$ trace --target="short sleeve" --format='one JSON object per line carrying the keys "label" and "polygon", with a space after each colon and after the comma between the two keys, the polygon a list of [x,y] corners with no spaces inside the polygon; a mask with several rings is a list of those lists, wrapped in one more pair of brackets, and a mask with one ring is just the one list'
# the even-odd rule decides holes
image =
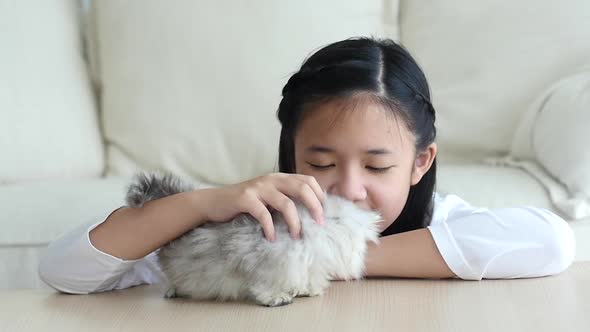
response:
{"label": "short sleeve", "polygon": [[435,210],[433,214],[433,222],[428,227],[440,252],[450,269],[461,279],[472,280],[507,278],[524,278],[546,276],[560,273],[569,267],[574,260],[576,243],[572,229],[565,220],[548,210],[529,206],[493,209],[473,207],[455,195],[447,195],[443,197],[437,195],[435,199]]}
{"label": "short sleeve", "polygon": [[77,294],[85,294],[131,287],[136,285],[156,283],[165,278],[157,263],[156,251],[139,260],[123,260],[99,250],[91,244],[89,232],[108,218],[104,218],[101,222],[81,225],[51,243],[47,249],[39,264],[39,276],[47,284],[58,291]]}

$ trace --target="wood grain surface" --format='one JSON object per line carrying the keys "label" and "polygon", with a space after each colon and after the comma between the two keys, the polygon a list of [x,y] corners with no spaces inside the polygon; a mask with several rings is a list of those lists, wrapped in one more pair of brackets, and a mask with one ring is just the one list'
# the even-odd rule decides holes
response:
{"label": "wood grain surface", "polygon": [[89,295],[68,295],[45,290],[0,290],[0,331],[277,331],[504,331],[590,331],[590,262],[577,262],[560,275],[530,279],[467,281],[460,280],[388,279],[372,279],[350,282],[334,282],[323,296],[310,298],[296,298],[293,304],[280,307],[268,308],[249,303],[204,302],[163,298],[163,285],[139,286],[130,289]]}

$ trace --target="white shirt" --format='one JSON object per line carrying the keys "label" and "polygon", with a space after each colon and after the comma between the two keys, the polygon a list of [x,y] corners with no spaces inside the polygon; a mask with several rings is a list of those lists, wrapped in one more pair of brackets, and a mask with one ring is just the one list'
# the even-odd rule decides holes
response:
{"label": "white shirt", "polygon": [[[484,278],[522,278],[546,276],[560,273],[569,267],[574,260],[576,243],[573,232],[567,222],[549,210],[526,206],[515,208],[488,209],[474,207],[455,195],[444,195],[435,194],[433,217],[431,225],[427,227],[447,265],[459,278],[467,280],[480,280]],[[167,279],[158,266],[155,251],[140,260],[123,260],[103,252],[94,247],[90,241],[89,232],[105,220],[110,212],[99,223],[84,224],[54,241],[49,246],[39,265],[39,274],[41,279],[50,286],[62,292],[83,294],[131,287],[136,285],[157,283]]]}

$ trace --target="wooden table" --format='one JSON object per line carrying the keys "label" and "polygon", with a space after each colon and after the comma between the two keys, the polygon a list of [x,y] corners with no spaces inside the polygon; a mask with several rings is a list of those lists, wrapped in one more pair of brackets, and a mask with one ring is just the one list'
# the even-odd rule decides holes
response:
{"label": "wooden table", "polygon": [[457,280],[379,279],[348,282],[334,282],[323,297],[296,298],[292,305],[268,308],[246,303],[201,302],[177,299],[164,299],[162,285],[141,286],[125,290],[89,295],[67,295],[44,290],[0,290],[0,331],[80,331],[109,330],[132,331],[401,331],[467,331],[471,332],[494,331],[590,331],[590,262],[577,262],[561,275],[531,279],[467,281]]}

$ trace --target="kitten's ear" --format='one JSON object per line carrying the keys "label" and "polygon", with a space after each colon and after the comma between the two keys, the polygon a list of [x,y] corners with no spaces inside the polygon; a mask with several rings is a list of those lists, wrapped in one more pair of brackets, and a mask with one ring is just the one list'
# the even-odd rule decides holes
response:
{"label": "kitten's ear", "polygon": [[183,192],[194,190],[194,185],[185,182],[173,174],[154,171],[155,172],[141,173],[137,174],[135,178],[130,185],[126,197],[127,204],[131,207],[142,207],[146,202]]}

